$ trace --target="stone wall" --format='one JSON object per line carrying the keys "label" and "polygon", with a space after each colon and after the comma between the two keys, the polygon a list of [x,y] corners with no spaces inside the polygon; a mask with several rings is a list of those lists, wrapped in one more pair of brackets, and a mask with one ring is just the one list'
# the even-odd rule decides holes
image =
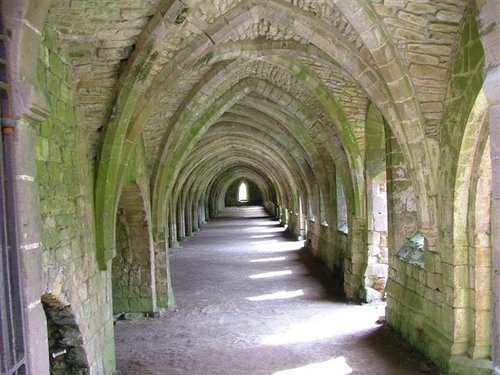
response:
{"label": "stone wall", "polygon": [[[17,129],[18,145],[31,144],[22,128],[46,114],[40,93],[44,93],[50,114],[42,124],[30,124],[35,135],[36,180],[41,200],[32,192],[20,210],[24,271],[41,262],[34,257],[39,245],[37,220],[25,219],[39,213],[42,225],[43,276],[24,275],[31,293],[25,300],[27,311],[41,301],[65,308],[82,339],[83,356],[93,374],[110,374],[114,368],[110,259],[113,255],[114,229],[118,229],[117,267],[141,266],[125,277],[115,277],[115,303],[126,294],[127,306],[117,310],[131,310],[131,292],[144,297],[143,311],[172,303],[168,274],[167,235],[173,244],[188,235],[224,206],[221,183],[203,192],[211,178],[244,160],[245,167],[265,177],[259,184],[267,211],[276,213],[293,234],[300,236],[308,219],[308,244],[330,269],[344,277],[347,297],[356,299],[365,285],[376,286],[378,270],[389,267],[387,322],[451,373],[469,373],[467,360],[488,360],[491,354],[491,316],[499,316],[500,302],[492,296],[491,277],[499,290],[500,280],[492,268],[490,232],[497,238],[498,221],[490,222],[491,179],[498,185],[499,95],[498,2],[494,0],[472,1],[373,0],[329,1],[231,1],[193,2],[190,17],[174,23],[180,2],[162,2],[158,0],[63,1],[30,1],[25,15],[23,9],[28,0],[2,1],[2,8],[14,9],[7,18],[8,69],[12,69],[12,118],[25,115]],[[124,206],[114,224],[122,183],[136,182],[144,207],[128,216]],[[412,264],[397,256],[402,244],[418,231],[426,240],[420,264]],[[387,124],[385,137],[369,137],[365,120],[369,100],[381,111],[378,125]],[[47,23],[40,52],[37,90],[32,90],[30,70],[41,34],[37,25]],[[334,179],[337,173],[343,177],[345,205],[337,209]],[[27,322],[30,343],[41,329],[29,312]],[[305,220],[299,202],[314,200],[319,203]],[[389,217],[376,217],[374,211],[381,208],[387,190]],[[31,172],[17,174],[18,186],[32,182]],[[28,156],[18,155],[24,168],[30,163],[32,147],[24,147]],[[493,219],[499,221],[500,202],[495,189]],[[490,105],[492,142],[488,141],[486,106]],[[319,195],[306,198],[318,185],[323,189]],[[343,234],[337,230],[340,222],[349,226]],[[493,174],[487,149],[492,144]],[[96,264],[96,235],[101,270]],[[136,156],[131,156],[139,142],[143,148]],[[33,287],[43,283],[43,296]],[[131,257],[135,250],[143,251],[137,259]],[[387,164],[378,163],[386,154]]]}
{"label": "stone wall", "polygon": [[[482,203],[476,208],[476,186],[485,140],[483,128],[484,112],[479,107],[474,114],[473,105],[478,106],[477,100],[483,77],[483,56],[473,12],[469,12],[461,25],[460,38],[453,62],[445,103],[445,116],[440,128],[441,150],[438,213],[439,228],[426,228],[423,267],[409,263],[399,258],[394,252],[399,249],[404,238],[417,230],[411,224],[416,222],[407,216],[411,210],[399,218],[403,202],[411,203],[415,196],[403,199],[409,182],[397,177],[406,175],[396,152],[388,157],[388,187],[392,198],[389,203],[390,268],[389,272],[387,321],[414,345],[419,348],[442,367],[448,369],[451,374],[476,373],[491,373],[487,363],[470,361],[488,359],[490,355],[488,344],[491,323],[487,303],[490,293],[489,283],[477,282],[475,267],[480,264],[481,280],[488,280],[491,263],[488,253],[489,240],[487,234],[473,234],[474,228],[468,224],[473,216],[479,214],[489,227],[489,208]],[[478,301],[473,290],[480,287],[484,300]],[[487,189],[481,188],[480,196],[488,194]],[[478,237],[483,239],[475,251]]]}
{"label": "stone wall", "polygon": [[156,297],[153,252],[149,227],[148,213],[146,212],[143,197],[136,183],[128,183],[123,188],[121,201],[117,214],[117,233],[116,238],[117,244],[116,255],[112,262],[113,298],[113,309],[115,314],[125,312],[143,313],[151,316],[156,311]]}
{"label": "stone wall", "polygon": [[129,288],[129,281],[127,277],[132,257],[130,250],[127,226],[123,207],[120,205],[117,212],[116,243],[116,251],[117,255],[112,262],[112,283],[113,305],[113,314],[119,314],[130,310],[131,312],[126,292]]}
{"label": "stone wall", "polygon": [[390,129],[386,127],[385,135],[386,141],[386,150],[388,213],[389,277],[386,290],[387,302],[386,314],[388,323],[401,333],[412,342],[425,342],[429,346],[428,339],[422,336],[425,332],[422,324],[425,320],[424,297],[426,274],[424,269],[399,259],[398,254],[399,250],[407,240],[417,233],[417,209],[415,193],[407,166],[398,144]]}
{"label": "stone wall", "polygon": [[309,221],[306,246],[313,252],[313,254],[320,258],[325,265],[334,275],[340,279],[344,277],[344,258],[348,251],[349,245],[349,239],[348,235],[328,226],[317,223],[317,221]]}
{"label": "stone wall", "polygon": [[57,41],[52,30],[45,30],[44,41],[40,49],[38,75],[40,87],[45,90],[49,100],[49,117],[36,128],[36,176],[40,197],[40,212],[42,224],[43,264],[46,294],[64,306],[70,306],[80,330],[91,374],[111,374],[115,369],[110,272],[98,270],[95,255],[95,242],[93,216],[93,160],[89,158],[88,135],[85,130],[80,127],[74,95],[75,85],[67,53]]}
{"label": "stone wall", "polygon": [[297,212],[290,211],[288,224],[287,227],[287,231],[293,236],[297,238],[300,238],[301,233],[300,218],[299,213]]}

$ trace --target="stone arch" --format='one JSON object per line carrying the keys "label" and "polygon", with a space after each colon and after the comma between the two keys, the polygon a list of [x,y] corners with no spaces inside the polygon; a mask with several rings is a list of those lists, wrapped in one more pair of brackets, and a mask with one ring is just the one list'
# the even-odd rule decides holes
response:
{"label": "stone arch", "polygon": [[[223,187],[220,191],[219,198],[220,202],[224,201],[224,206],[246,204],[246,202],[239,202],[239,189],[242,184],[246,184],[248,189],[248,187],[253,185],[254,189],[258,189],[259,198],[260,202],[254,203],[262,205],[267,197],[266,198],[268,188],[267,184],[263,177],[256,172],[238,170],[228,171],[225,173],[228,177],[221,179],[221,184],[223,183]],[[248,194],[247,197],[247,201],[252,201],[251,192],[247,190]]]}
{"label": "stone arch", "polygon": [[[359,200],[353,198],[359,195],[358,189],[363,189],[361,168],[350,168],[340,163],[338,155],[346,155],[347,161],[351,166],[355,165],[359,166],[361,158],[348,120],[342,110],[335,102],[333,97],[311,72],[303,71],[300,65],[290,63],[285,60],[274,60],[273,65],[282,66],[293,74],[299,75],[305,75],[310,78],[304,80],[313,93],[315,89],[320,102],[328,113],[336,120],[335,122],[341,130],[337,130],[343,142],[341,146],[333,138],[324,143],[326,148],[328,148],[333,158],[337,155],[338,168],[342,175],[348,189],[350,197],[350,202],[353,206],[355,211],[361,215],[364,208],[360,208]],[[191,103],[208,102],[201,98],[215,96],[210,94],[223,82],[222,75],[213,73],[213,82],[204,84],[209,88],[198,90],[184,106],[189,109],[188,115],[184,117],[184,111],[180,110],[173,122],[173,126],[177,128],[184,128],[178,118],[186,122],[186,118],[193,117],[190,113],[193,107]],[[264,82],[246,77],[237,82],[228,90],[233,92],[222,96],[228,100],[247,100],[250,93],[254,92],[266,94],[265,88],[261,87]],[[276,104],[280,104],[285,108],[293,101],[297,108],[304,107],[282,92],[279,88],[273,87],[273,92],[269,96],[276,95]],[[313,115],[302,109],[296,116],[311,128],[317,126]],[[236,61],[221,69],[223,74],[235,76],[243,65],[240,61]],[[171,136],[183,137],[178,131],[171,131],[163,147],[166,151],[170,149],[169,145],[177,143],[178,139]],[[167,181],[159,175],[164,171],[157,170],[157,181]],[[259,109],[264,112],[270,106],[261,103]],[[213,106],[205,105],[209,111],[213,111]],[[354,176],[350,176],[353,170],[357,171]],[[203,112],[208,111],[204,108],[198,109]],[[272,111],[265,112],[272,117]],[[357,184],[349,182],[357,179]],[[222,108],[219,113],[223,113],[226,109]],[[231,103],[227,107],[231,107],[235,104]],[[203,125],[204,120],[198,122]],[[297,131],[296,125],[293,131]],[[166,161],[164,165],[170,165]]]}
{"label": "stone arch", "polygon": [[[415,190],[415,194],[420,198],[415,202],[417,206],[416,212],[417,224],[422,231],[433,233],[436,222],[435,213],[437,208],[436,191],[435,191],[437,172],[436,164],[431,161],[440,152],[437,142],[425,136],[423,117],[409,73],[405,68],[400,55],[395,44],[381,22],[372,22],[374,10],[371,2],[338,2],[338,6],[357,32],[376,63],[378,72],[383,78],[383,85],[387,87],[389,98],[386,103],[382,103],[376,96],[370,96],[371,100],[383,114],[408,167],[409,177]],[[393,104],[396,97],[399,104]],[[396,112],[394,117],[392,110]]]}
{"label": "stone arch", "polygon": [[50,292],[41,297],[42,304],[44,309],[47,321],[50,368],[50,375],[64,375],[69,374],[86,375],[90,374],[89,364],[87,358],[87,354],[83,345],[83,340],[77,318],[74,314],[70,305],[62,301]]}
{"label": "stone arch", "polygon": [[490,149],[491,155],[492,177],[493,188],[492,193],[491,223],[492,231],[491,235],[493,268],[493,313],[494,317],[493,326],[493,351],[492,355],[495,372],[500,373],[500,318],[500,274],[500,233],[500,193],[498,187],[500,183],[500,139],[500,55],[498,48],[500,41],[500,2],[493,0],[479,1],[475,1],[478,10],[479,32],[485,56],[485,80],[483,84],[483,89],[489,104]]}
{"label": "stone arch", "polygon": [[[133,88],[135,84],[132,76],[128,78],[125,72],[123,81],[127,88],[118,100],[117,114],[123,113],[123,117],[116,119],[111,125],[112,129],[109,133],[112,140],[105,142],[104,158],[101,164],[97,188],[98,192],[96,197],[102,204],[97,205],[107,212],[115,198],[106,197],[104,186],[114,185],[116,180],[111,174],[120,174],[119,168],[115,169],[111,165],[115,163],[121,163],[126,164],[127,147],[125,139],[133,143],[136,135],[140,132],[147,115],[147,109],[142,112],[129,116],[135,108],[148,108],[148,105],[137,104],[142,100],[147,101],[155,94],[155,90],[148,91],[148,85],[153,78],[146,75],[150,72],[158,72],[158,69],[149,69],[154,61],[153,56],[157,56],[153,42],[148,50],[141,54],[137,53],[135,62],[136,66],[132,63],[128,72],[136,72],[141,71],[141,64],[149,64],[148,71],[145,71],[146,77],[137,84],[137,91]],[[298,17],[297,25],[302,25],[295,30],[298,35],[303,35],[308,40],[322,47],[329,46],[328,54],[338,57],[340,62],[356,61],[356,65],[348,62],[345,66],[355,66],[357,74],[351,74],[361,79],[376,80],[376,74],[371,68],[365,69],[366,65],[356,55],[337,34],[333,35],[323,30],[311,30],[312,24],[308,18],[298,12],[294,16]],[[399,105],[387,102],[380,102],[380,109],[386,111],[393,106],[398,107],[398,111],[391,112],[390,118],[394,117],[397,121],[391,121],[391,126],[395,127],[397,134],[404,140],[410,140],[411,149],[419,155],[419,159],[428,160],[428,152],[422,154],[422,150],[427,150],[423,136],[423,132],[418,122],[409,125],[409,119],[420,118],[418,107],[413,106],[406,103]],[[188,57],[183,52],[174,56],[173,68],[166,69],[157,74],[154,78],[171,85],[180,71],[184,71],[190,67],[203,56],[211,51],[214,40],[218,43],[223,42],[221,36],[230,34],[227,24],[222,26],[216,23],[212,26],[216,28],[217,38],[212,30],[199,37],[193,44],[195,51],[191,50]],[[398,77],[390,76],[395,79],[390,81],[391,90],[399,89],[403,93],[408,94],[408,101],[411,101],[411,82],[403,75]],[[426,193],[427,187],[433,187],[433,182],[428,175],[422,176],[415,176],[416,172],[411,168],[412,173],[415,183],[419,188],[419,196],[424,197],[430,196]],[[432,221],[428,217],[429,212],[427,202],[423,202],[420,209],[423,224]],[[112,246],[107,246],[105,242],[107,237],[98,232],[99,242],[99,247],[104,246],[103,251],[112,252]],[[386,90],[385,86],[381,84],[365,86],[372,94],[378,90]],[[282,15],[270,21],[288,25],[289,17]],[[262,17],[267,18],[265,7],[261,3],[254,5],[255,11],[262,13]],[[280,5],[270,1],[266,6],[271,6],[277,11],[275,15],[280,15]],[[392,65],[397,65],[399,60],[394,58],[393,63],[385,65],[385,69],[391,69]],[[106,232],[110,227],[104,223],[103,228],[98,227],[99,231]],[[362,24],[367,20],[368,26],[372,24],[366,12]],[[335,48],[340,48],[341,44],[343,56],[339,56]],[[238,10],[231,11],[231,17],[239,16]],[[332,43],[325,35],[339,41],[339,43]],[[159,37],[155,30],[151,34],[153,39]],[[97,217],[106,220],[106,215],[101,215],[97,212]],[[134,124],[130,124],[130,119],[138,119]],[[406,155],[411,159],[409,151],[404,149]],[[404,123],[405,127],[403,132],[399,126]],[[431,166],[426,171],[431,169],[432,163],[423,163]],[[383,55],[384,51],[379,50],[379,54]],[[291,11],[286,6],[286,13]],[[113,194],[114,189],[110,189],[110,194]],[[206,36],[211,34],[213,39]],[[222,23],[231,21],[227,19]],[[423,141],[425,147],[421,147]],[[393,117],[392,113],[398,114]],[[142,95],[146,91],[146,95]]]}
{"label": "stone arch", "polygon": [[[176,149],[176,151],[166,156],[163,160],[155,179],[156,181],[153,197],[153,211],[156,212],[155,217],[157,221],[156,226],[162,228],[163,212],[163,208],[165,197],[169,196],[170,191],[173,187],[172,181],[176,179],[183,163],[178,163],[174,165],[170,164],[172,160],[176,160],[184,162],[187,155],[187,151],[190,151],[199,138],[217,118],[242,97],[248,94],[244,91],[240,91],[242,87],[235,87],[235,91],[227,93],[222,97],[216,100],[213,106],[198,119],[194,125],[196,127],[190,131],[197,135],[192,138],[187,138],[187,134],[182,134],[182,142],[180,139],[178,144],[182,144],[186,147]],[[267,149],[266,153],[273,153],[277,150]],[[295,170],[286,168],[287,173],[291,173]],[[305,179],[297,179],[297,182],[302,184]],[[241,142],[241,139],[235,137],[234,142]],[[290,164],[290,161],[283,160],[284,165]],[[190,123],[184,118],[183,124]],[[301,168],[297,172],[304,173]],[[245,145],[240,146],[245,148]],[[165,168],[169,166],[172,168]]]}
{"label": "stone arch", "polygon": [[[201,201],[200,207],[205,206],[203,211],[207,213],[203,218],[209,218],[214,216],[214,214],[224,207],[224,197],[228,187],[236,178],[246,178],[253,181],[259,188],[262,193],[264,207],[268,206],[272,207],[275,203],[274,183],[270,177],[262,173],[268,173],[259,166],[251,163],[249,159],[245,163],[237,162],[232,162],[216,165],[212,168],[207,168],[206,173],[198,169],[190,175],[185,185],[189,186],[188,195],[194,196],[197,200]],[[196,178],[199,174],[201,178]],[[272,208],[271,214],[274,215]]]}
{"label": "stone arch", "polygon": [[[293,211],[296,209],[294,207],[293,204],[291,205],[284,206]],[[357,246],[358,251],[360,251],[362,250],[361,241],[358,240],[358,245],[360,246]],[[359,266],[356,267],[357,272],[364,272],[364,268],[362,271],[361,268],[362,268],[360,264]],[[360,229],[358,228],[356,235],[359,236],[362,234],[362,231],[358,230]],[[178,187],[182,186],[176,182],[175,185],[173,182],[172,184],[177,186]],[[357,290],[357,286],[355,286],[350,289]],[[259,83],[257,83],[256,85],[257,89],[259,87]],[[286,209],[285,209],[280,212],[285,212],[288,210]],[[203,151],[203,156],[206,157],[205,151],[204,153]],[[202,92],[206,95],[207,95],[206,91]],[[318,168],[318,170],[321,170],[325,168],[323,168]],[[356,254],[356,259],[358,259],[359,258]],[[238,142],[237,138],[236,140],[235,138],[235,142]],[[161,179],[164,180],[171,180],[169,179]],[[252,87],[251,84],[250,82],[249,86]],[[241,86],[245,87],[242,83]],[[220,149],[220,147],[217,147],[217,149]],[[260,105],[262,107],[263,105],[264,104]],[[351,269],[349,266],[348,269]],[[356,276],[357,277],[358,277],[357,273]],[[329,194],[328,194],[329,196],[331,195]]]}
{"label": "stone arch", "polygon": [[[204,172],[202,162],[206,162],[207,158],[214,161],[209,165],[216,167],[220,165],[219,160],[224,150],[224,147],[229,147],[240,152],[244,152],[248,155],[244,158],[255,156],[255,152],[259,150],[261,159],[260,164],[268,163],[270,166],[276,163],[285,168],[279,168],[278,172],[283,175],[284,180],[292,181],[301,178],[306,181],[310,175],[306,165],[302,162],[298,164],[297,160],[304,160],[292,157],[285,147],[280,147],[281,143],[277,143],[277,139],[269,139],[265,141],[260,141],[256,134],[262,134],[265,140],[265,134],[260,131],[254,131],[250,134],[243,132],[235,132],[228,128],[219,128],[217,133],[213,134],[209,139],[205,139],[197,144],[196,147],[187,159],[186,165],[181,172],[175,182],[174,199],[179,194],[178,191],[183,188],[187,180],[193,178],[203,183],[207,176],[211,176],[211,168]],[[273,174],[271,169],[267,168],[266,175]],[[301,182],[298,183],[301,187],[305,185]],[[258,162],[259,158],[254,158]]]}
{"label": "stone arch", "polygon": [[271,204],[274,206],[277,204],[276,197],[276,191],[282,190],[278,187],[280,184],[277,179],[268,175],[269,171],[253,163],[248,160],[246,165],[239,164],[235,165],[230,164],[224,165],[224,170],[222,171],[207,182],[205,188],[208,196],[210,196],[214,203],[217,211],[223,208],[224,201],[224,197],[230,185],[239,178],[245,177],[253,181],[260,189],[263,194],[264,206]]}
{"label": "stone arch", "polygon": [[[351,204],[354,215],[364,217],[364,207],[362,207],[362,197],[364,192],[363,183],[363,173],[362,158],[357,141],[354,136],[351,124],[343,110],[337,103],[336,99],[312,72],[307,72],[307,69],[301,64],[295,61],[278,56],[274,56],[265,60],[278,65],[286,67],[293,75],[297,76],[304,75],[306,71],[308,78],[304,83],[315,95],[323,106],[338,129],[338,136],[341,140],[342,146],[346,152],[347,158],[349,165],[349,177],[343,176],[348,186],[349,190],[353,190]],[[352,181],[352,184],[347,182]]]}
{"label": "stone arch", "polygon": [[[258,143],[253,140],[253,137],[247,136],[243,142],[240,137],[235,137],[234,134],[221,136],[218,139],[222,144],[215,143],[204,149],[199,155],[205,155],[205,161],[209,160],[214,159],[214,163],[209,163],[215,168],[220,168],[220,161],[227,162],[233,160],[243,160],[253,159],[257,165],[263,165],[263,159],[270,161],[275,160],[279,161],[284,167],[280,173],[281,185],[293,186],[294,191],[299,187],[305,190],[305,182],[307,179],[301,170],[295,166],[293,160],[287,160],[286,155],[279,150],[271,147],[263,147],[265,142]],[[182,193],[184,184],[176,181],[176,191],[179,191],[173,198],[174,202],[181,202],[177,205],[182,210],[185,198],[185,193]],[[224,157],[223,160],[216,160],[223,150],[221,145],[226,143],[231,145],[235,150],[231,158]],[[210,169],[205,171],[200,177],[213,175]],[[264,173],[271,176],[273,173],[266,165],[265,169],[269,169]],[[258,150],[259,158],[254,155],[256,150]],[[179,233],[183,233],[182,227]],[[191,173],[192,176],[198,173]],[[182,221],[176,225],[182,224]],[[247,144],[251,141],[251,145]]]}
{"label": "stone arch", "polygon": [[469,300],[470,310],[470,332],[468,354],[473,359],[491,359],[492,337],[491,327],[493,318],[491,309],[492,295],[491,281],[493,277],[491,259],[492,255],[491,248],[491,197],[492,193],[491,178],[491,164],[489,138],[483,150],[483,154],[479,166],[478,174],[475,184],[475,191],[471,191],[471,196],[475,196],[473,211],[474,215],[469,218],[470,236],[469,242],[471,245],[469,249],[469,287],[472,292]]}
{"label": "stone arch", "polygon": [[[267,166],[262,165],[262,161],[254,157],[250,157],[247,155],[240,155],[243,165],[247,166],[263,176],[266,176],[270,184],[272,190],[274,190],[281,201],[288,203],[288,197],[285,190],[285,186],[293,185],[293,179],[291,179],[286,175],[281,173],[275,176],[272,175],[272,169]],[[214,174],[213,178],[207,180],[206,185],[206,192],[211,198],[216,212],[223,207],[223,193],[228,189],[228,182],[224,175],[224,171],[232,168],[236,165],[242,165],[241,162],[237,162],[229,160],[228,161],[221,163],[217,166],[218,171]],[[238,157],[237,153],[234,157]]]}
{"label": "stone arch", "polygon": [[[182,164],[178,163],[171,168],[166,168],[166,166],[172,166],[171,160],[184,160],[188,150],[190,150],[198,139],[227,109],[231,107],[242,98],[248,96],[251,91],[261,92],[262,88],[256,80],[247,79],[243,82],[240,82],[232,87],[227,93],[216,99],[214,103],[203,110],[203,115],[195,120],[192,115],[188,115],[180,117],[182,121],[176,123],[177,129],[182,129],[187,124],[191,124],[197,128],[191,129],[191,134],[195,133],[197,137],[189,138],[187,134],[181,134],[179,130],[177,132],[179,139],[169,138],[167,143],[164,144],[164,150],[170,150],[168,146],[174,142],[178,143],[187,142],[184,147],[180,148],[176,148],[176,152],[165,155],[161,164],[157,170],[155,188],[153,198],[153,210],[155,214],[156,225],[161,228],[163,219],[160,215],[164,212],[161,206],[168,195],[168,191],[172,188],[172,184]],[[344,181],[350,188],[348,192],[351,204],[356,200],[352,197],[352,185],[349,171],[346,165],[339,162],[339,168],[338,168],[343,177]],[[345,154],[342,150],[339,150],[340,156]]]}
{"label": "stone arch", "polygon": [[121,200],[117,213],[117,229],[119,244],[116,256],[112,262],[113,311],[114,315],[125,313],[136,313],[148,315],[153,315],[157,310],[156,280],[155,269],[156,263],[150,225],[150,218],[139,186],[135,183],[128,183],[123,187]]}
{"label": "stone arch", "polygon": [[[463,136],[457,166],[453,207],[453,261],[457,281],[454,294],[455,305],[454,318],[455,322],[454,331],[455,340],[453,353],[465,353],[472,359],[488,359],[491,354],[491,281],[492,276],[491,259],[490,231],[491,167],[489,156],[487,110],[488,106],[485,94],[481,91],[477,97],[469,117]],[[451,359],[452,366],[456,358]]]}

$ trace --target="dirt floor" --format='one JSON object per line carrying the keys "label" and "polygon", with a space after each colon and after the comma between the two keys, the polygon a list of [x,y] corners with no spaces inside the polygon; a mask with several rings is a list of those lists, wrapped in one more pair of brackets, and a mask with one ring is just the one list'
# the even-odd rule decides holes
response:
{"label": "dirt floor", "polygon": [[359,305],[347,303],[342,297],[331,276],[318,261],[302,248],[302,242],[288,238],[279,224],[267,217],[262,209],[256,207],[227,208],[198,233],[183,242],[181,248],[171,249],[172,278],[177,308],[158,319],[142,319],[135,321],[118,321],[115,327],[118,375],[223,375],[298,375],[302,374],[319,375],[375,374],[386,375],[425,374],[442,374],[433,365],[411,349],[389,327],[375,323],[384,313],[384,304]]}

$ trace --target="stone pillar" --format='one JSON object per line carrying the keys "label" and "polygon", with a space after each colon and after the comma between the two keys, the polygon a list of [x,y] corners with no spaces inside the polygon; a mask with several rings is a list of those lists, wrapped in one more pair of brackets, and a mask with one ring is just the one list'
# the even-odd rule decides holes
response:
{"label": "stone pillar", "polygon": [[192,207],[192,203],[190,198],[189,196],[186,200],[185,207],[185,229],[186,237],[190,236],[192,235],[193,225]]}
{"label": "stone pillar", "polygon": [[204,217],[203,224],[209,221],[210,219],[210,212],[209,199],[205,197],[203,199],[204,204],[203,209]]}
{"label": "stone pillar", "polygon": [[171,247],[176,247],[178,246],[177,233],[176,216],[176,212],[173,208],[173,204],[171,206],[168,213],[167,212],[167,216],[169,219],[169,232],[170,236],[169,239],[169,243]]}
{"label": "stone pillar", "polygon": [[302,212],[302,208],[299,212],[299,235],[298,239],[300,240],[304,240],[306,236],[306,224],[307,220],[306,215]]}
{"label": "stone pillar", "polygon": [[193,232],[199,231],[198,230],[200,226],[199,221],[199,214],[200,210],[198,205],[198,201],[196,200],[192,203],[191,207],[191,211],[192,223],[191,228]]}
{"label": "stone pillar", "polygon": [[493,265],[494,269],[492,273],[493,277],[493,306],[494,310],[493,335],[493,358],[496,374],[500,374],[500,65],[488,72],[484,85],[484,91],[490,103],[489,112],[489,116],[492,168],[492,209],[491,213],[492,221],[491,236]]}
{"label": "stone pillar", "polygon": [[200,199],[199,204],[199,228],[205,224],[206,220],[206,209],[204,201],[204,199]]}
{"label": "stone pillar", "polygon": [[170,277],[170,272],[168,254],[168,246],[165,240],[165,235],[162,234],[157,236],[154,247],[155,247],[155,259],[156,281],[156,297],[157,305],[160,310],[174,306],[174,299]]}
{"label": "stone pillar", "polygon": [[349,253],[346,254],[344,260],[344,293],[348,299],[357,299],[366,300],[366,295],[364,281],[364,275],[366,268],[366,255],[364,235],[366,229],[363,225],[366,219],[353,217],[350,222],[349,231]]}
{"label": "stone pillar", "polygon": [[177,206],[177,237],[178,241],[182,241],[185,237],[186,233],[185,228],[185,223],[184,206],[182,202],[178,201]]}
{"label": "stone pillar", "polygon": [[43,277],[41,250],[41,225],[38,205],[39,199],[35,179],[34,151],[35,147],[34,133],[30,123],[40,123],[47,115],[47,104],[44,97],[35,89],[36,69],[42,29],[49,6],[49,0],[41,0],[33,4],[27,0],[0,1],[3,24],[9,36],[6,41],[7,47],[7,62],[11,118],[20,119],[15,130],[14,147],[14,168],[15,188],[17,197],[16,208],[18,212],[17,219],[23,287],[23,298],[28,364],[31,373],[49,374],[49,359],[46,320],[40,298],[45,288],[46,281]]}
{"label": "stone pillar", "polygon": [[39,198],[35,178],[35,168],[34,153],[26,152],[26,150],[35,150],[35,137],[34,132],[30,125],[22,121],[17,126],[15,137],[15,166],[16,191],[18,199],[17,205],[20,254],[22,265],[23,296],[29,366],[31,370],[35,369],[41,373],[49,373],[49,360],[47,330],[45,313],[41,301],[41,295],[45,292],[46,284],[42,267],[41,228],[39,209]]}
{"label": "stone pillar", "polygon": [[486,0],[482,1],[476,0],[476,5],[479,11],[478,22],[481,41],[484,51],[486,76],[483,89],[489,103],[490,151],[491,157],[492,179],[491,236],[493,270],[492,271],[493,324],[492,341],[492,356],[495,375],[500,375],[500,47],[500,2],[493,0]]}

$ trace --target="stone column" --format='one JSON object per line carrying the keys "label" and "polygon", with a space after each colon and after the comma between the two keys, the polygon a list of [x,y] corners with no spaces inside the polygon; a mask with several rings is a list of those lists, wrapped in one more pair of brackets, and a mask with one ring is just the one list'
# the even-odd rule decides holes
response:
{"label": "stone column", "polygon": [[156,282],[156,295],[157,305],[161,311],[162,310],[173,307],[175,303],[172,288],[170,277],[170,269],[168,255],[168,245],[165,240],[165,236],[163,233],[158,235],[155,241],[155,260]]}
{"label": "stone column", "polygon": [[39,207],[39,198],[35,178],[35,167],[34,154],[25,150],[35,150],[35,139],[34,132],[30,125],[22,121],[17,125],[14,148],[15,160],[14,164],[16,185],[17,200],[16,204],[18,221],[19,241],[22,271],[24,309],[29,366],[31,370],[35,369],[41,373],[49,373],[49,360],[47,330],[45,313],[41,301],[41,296],[44,292],[46,287],[42,265],[41,226]]}
{"label": "stone column", "polygon": [[176,214],[176,210],[172,208],[175,206],[171,205],[167,214],[167,216],[169,219],[169,236],[170,234],[169,241],[169,245],[172,247],[176,247],[178,246],[177,233]]}
{"label": "stone column", "polygon": [[185,237],[186,236],[185,223],[185,218],[184,207],[183,203],[179,199],[177,203],[177,237],[178,241],[182,241]]}
{"label": "stone column", "polygon": [[191,206],[191,215],[192,219],[191,228],[192,232],[197,232],[200,227],[199,221],[200,211],[198,204],[198,200],[193,200]]}
{"label": "stone column", "polygon": [[489,104],[490,150],[491,156],[492,178],[491,236],[493,268],[492,272],[493,308],[493,330],[492,335],[493,343],[492,357],[496,375],[500,375],[500,47],[500,2],[493,0],[475,1],[479,11],[479,20],[481,40],[485,55],[486,77],[483,88]]}
{"label": "stone column", "polygon": [[40,299],[45,287],[46,281],[43,277],[41,250],[41,225],[38,204],[39,200],[35,176],[35,164],[34,160],[35,138],[31,123],[41,122],[47,115],[47,104],[43,95],[38,92],[35,85],[37,60],[41,36],[41,32],[49,6],[49,0],[32,1],[18,0],[1,2],[4,27],[7,34],[7,63],[10,105],[13,119],[21,119],[17,124],[14,141],[14,176],[15,180],[17,220],[23,288],[23,299],[28,363],[31,373],[49,374],[49,363],[48,344],[45,314]]}
{"label": "stone column", "polygon": [[491,214],[492,218],[491,227],[491,236],[493,263],[493,306],[494,310],[493,335],[493,358],[495,369],[495,374],[500,374],[500,66],[498,66],[488,73],[484,84],[484,90],[490,103],[489,112],[489,119],[491,143],[492,175],[492,209]]}
{"label": "stone column", "polygon": [[188,237],[192,235],[193,227],[192,203],[191,197],[187,197],[186,199],[184,212],[185,220],[185,236]]}
{"label": "stone column", "polygon": [[199,228],[205,224],[206,220],[206,214],[205,201],[204,199],[200,199],[199,204]]}

